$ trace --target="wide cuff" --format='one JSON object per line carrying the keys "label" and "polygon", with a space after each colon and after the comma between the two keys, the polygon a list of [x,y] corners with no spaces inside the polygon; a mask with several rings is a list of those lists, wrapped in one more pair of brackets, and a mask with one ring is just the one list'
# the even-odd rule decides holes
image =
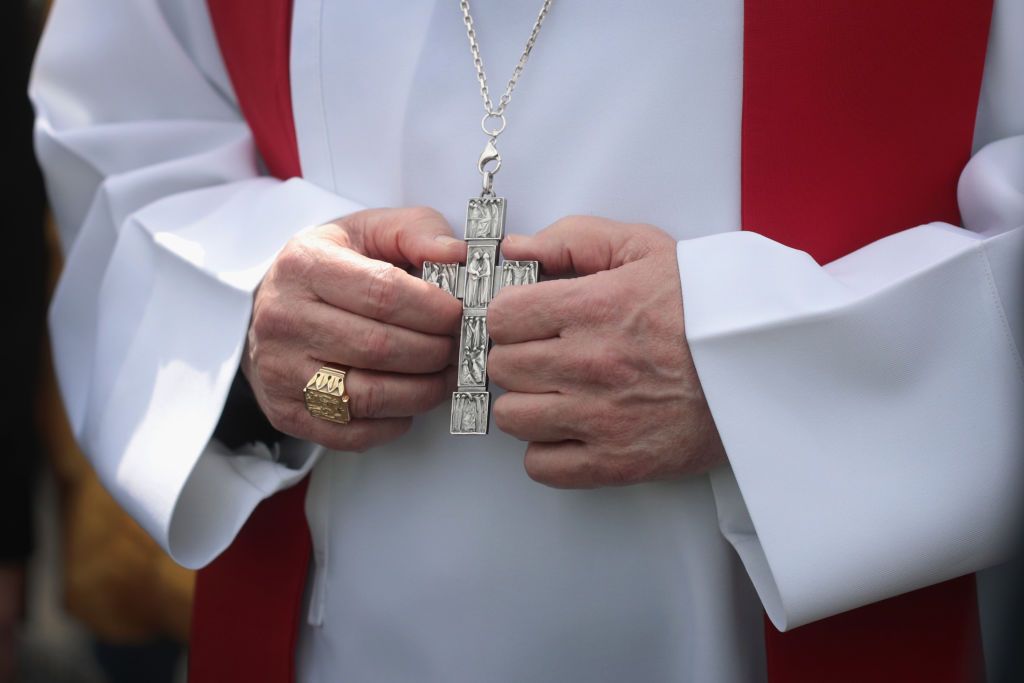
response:
{"label": "wide cuff", "polygon": [[731,464],[711,474],[721,529],[739,553],[774,625],[784,630],[989,566],[999,561],[1015,542],[1021,468],[1017,425],[1022,385],[1020,362],[1002,306],[1019,304],[1017,291],[1000,292],[987,251],[1021,250],[1020,231],[988,240],[945,224],[930,224],[886,238],[822,268],[808,255],[746,231],[679,242],[678,253],[688,343]]}
{"label": "wide cuff", "polygon": [[[78,393],[84,380],[87,397],[83,414],[71,415],[78,437],[104,483],[122,505],[175,559],[193,568],[205,564],[226,547],[256,504],[269,494],[296,481],[314,463],[311,456],[299,471],[259,458],[229,457],[211,437],[239,363],[251,311],[252,293],[281,247],[299,230],[363,208],[298,178],[285,182],[262,177],[184,193],[151,204],[128,219],[121,228],[98,293],[98,317],[93,329],[83,328],[74,313],[76,287],[87,286],[66,275],[50,314],[55,356],[63,391]],[[93,357],[83,357],[78,345],[84,332],[95,336]],[[246,450],[259,453],[258,444]]]}

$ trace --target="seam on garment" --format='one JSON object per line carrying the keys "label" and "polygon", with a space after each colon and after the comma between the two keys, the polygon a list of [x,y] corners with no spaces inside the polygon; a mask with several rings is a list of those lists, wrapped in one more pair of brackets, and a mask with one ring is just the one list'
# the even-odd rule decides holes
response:
{"label": "seam on garment", "polygon": [[311,483],[307,495],[305,510],[308,525],[312,539],[313,573],[306,621],[309,626],[322,627],[326,618],[329,588],[331,523],[330,502],[334,500],[334,461],[327,460],[311,473]]}
{"label": "seam on garment", "polygon": [[325,78],[323,66],[323,18],[325,3],[320,1],[317,8],[315,29],[314,33],[316,42],[316,79],[320,112],[331,177],[331,187],[335,195],[339,193],[337,185],[335,165],[331,136],[324,93],[325,89]]}
{"label": "seam on garment", "polygon": [[983,245],[978,248],[978,256],[981,261],[988,287],[1003,336],[1016,364],[1019,379],[1024,380],[1024,364],[1012,333],[998,289],[995,283],[995,278],[987,252],[987,248]]}

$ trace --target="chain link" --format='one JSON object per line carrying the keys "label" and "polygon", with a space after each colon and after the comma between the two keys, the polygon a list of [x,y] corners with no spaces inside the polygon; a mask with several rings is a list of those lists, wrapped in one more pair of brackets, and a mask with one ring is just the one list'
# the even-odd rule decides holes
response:
{"label": "chain link", "polygon": [[504,112],[511,99],[512,93],[524,69],[539,34],[542,25],[554,0],[544,0],[523,51],[514,69],[503,94],[499,98],[497,108],[493,103],[488,86],[486,73],[484,67],[470,10],[469,0],[460,0],[460,5],[476,72],[480,87],[480,91],[486,112],[485,121],[489,118],[504,118]]}

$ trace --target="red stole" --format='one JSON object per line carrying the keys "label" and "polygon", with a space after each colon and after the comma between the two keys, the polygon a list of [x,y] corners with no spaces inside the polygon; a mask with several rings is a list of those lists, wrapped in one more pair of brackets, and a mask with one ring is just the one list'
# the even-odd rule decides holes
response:
{"label": "red stole", "polygon": [[[747,0],[745,8],[742,167],[742,224],[783,243],[807,251],[823,264],[888,234],[936,219],[957,223],[956,182],[970,152],[991,12],[991,0],[951,0],[938,6],[928,0]],[[191,683],[234,681],[284,683],[294,679],[294,652],[311,546],[303,514],[304,486],[297,487],[260,504],[229,549],[198,575],[190,657]],[[766,623],[768,671],[771,683],[890,681],[966,682],[981,678],[980,633],[972,575],[833,617],[781,634]],[[242,109],[270,172],[282,178],[301,174],[290,104],[289,61],[291,0],[208,0],[217,38]]]}

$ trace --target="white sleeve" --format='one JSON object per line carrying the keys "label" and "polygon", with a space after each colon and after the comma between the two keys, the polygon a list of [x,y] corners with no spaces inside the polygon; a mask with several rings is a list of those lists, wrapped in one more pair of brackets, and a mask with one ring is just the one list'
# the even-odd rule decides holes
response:
{"label": "white sleeve", "polygon": [[[895,234],[821,268],[810,256],[746,231],[679,242],[678,253],[688,343],[731,464],[711,473],[721,529],[740,555],[775,627],[783,630],[997,564],[1012,551],[1018,539],[1022,476],[1020,419],[1024,378],[1020,354],[1024,271],[1024,101],[1018,101],[1024,65],[1024,49],[999,45],[997,32],[990,50],[979,130],[1003,137],[979,150],[963,170],[957,191],[964,227],[933,223]],[[1001,11],[1022,13],[1023,4],[1002,2]],[[993,66],[993,46],[1001,50],[1003,59]]]}
{"label": "white sleeve", "polygon": [[59,382],[73,430],[102,480],[125,509],[178,561],[192,568],[204,564],[223,551],[259,500],[302,477],[315,458],[311,455],[299,471],[242,454],[270,454],[260,443],[233,454],[211,438],[239,362],[251,309],[252,292],[280,248],[298,230],[362,208],[298,178],[284,182],[262,176],[252,138],[236,107],[203,0],[60,0],[53,9],[37,56],[30,91],[37,110],[36,145],[67,257],[50,313],[52,344]]}

